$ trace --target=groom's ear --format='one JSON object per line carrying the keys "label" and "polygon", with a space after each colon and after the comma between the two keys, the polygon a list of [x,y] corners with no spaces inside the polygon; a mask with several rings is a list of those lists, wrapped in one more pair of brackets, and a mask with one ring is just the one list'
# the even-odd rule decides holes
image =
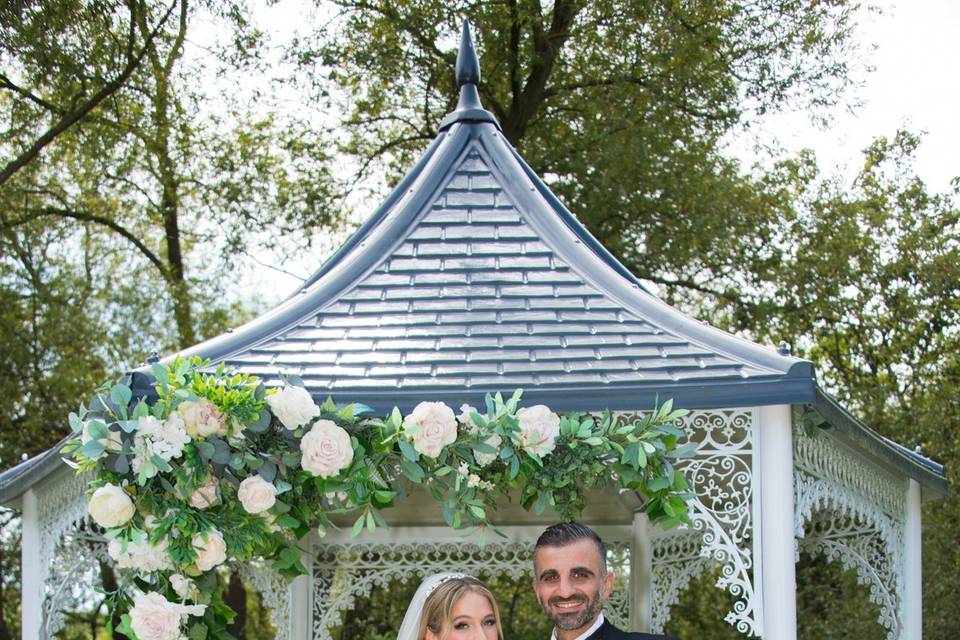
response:
{"label": "groom's ear", "polygon": [[603,585],[604,599],[608,598],[612,593],[614,584],[615,576],[613,572],[608,570],[605,575],[603,581]]}

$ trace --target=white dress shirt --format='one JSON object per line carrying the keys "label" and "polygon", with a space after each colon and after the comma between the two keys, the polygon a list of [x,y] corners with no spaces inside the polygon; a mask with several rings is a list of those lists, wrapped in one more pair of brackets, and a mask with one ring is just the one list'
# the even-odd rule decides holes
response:
{"label": "white dress shirt", "polygon": [[[590,627],[583,633],[575,638],[574,640],[585,640],[603,625],[604,621],[604,615],[601,613]],[[556,630],[554,629],[551,636],[551,640],[557,640]]]}

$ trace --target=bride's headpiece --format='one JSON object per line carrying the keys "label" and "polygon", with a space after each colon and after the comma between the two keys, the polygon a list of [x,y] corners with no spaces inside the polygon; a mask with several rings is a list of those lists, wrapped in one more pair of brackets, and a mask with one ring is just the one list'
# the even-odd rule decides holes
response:
{"label": "bride's headpiece", "polygon": [[398,634],[398,640],[415,640],[420,627],[420,620],[426,600],[433,591],[445,582],[455,579],[470,578],[467,574],[455,572],[435,574],[424,578],[417,590],[408,608]]}

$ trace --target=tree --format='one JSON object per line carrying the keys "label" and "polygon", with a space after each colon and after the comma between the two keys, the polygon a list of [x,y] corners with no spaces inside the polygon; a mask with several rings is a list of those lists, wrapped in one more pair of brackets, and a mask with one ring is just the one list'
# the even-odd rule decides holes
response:
{"label": "tree", "polygon": [[474,24],[482,66],[481,99],[499,120],[505,136],[609,250],[639,276],[680,291],[696,291],[723,299],[737,299],[738,277],[761,257],[758,248],[777,231],[776,212],[768,207],[766,192],[720,153],[720,139],[747,116],[791,104],[832,104],[841,98],[851,60],[849,34],[857,4],[840,0],[816,3],[787,0],[768,3],[734,3],[723,0],[689,3],[631,0],[591,2],[560,0],[551,3],[501,2],[394,2],[341,0],[322,4],[331,18],[291,49],[290,59],[300,64],[294,81],[311,91],[322,108],[348,114],[328,134],[341,140],[340,153],[355,160],[354,185],[365,185],[383,172],[393,181],[435,135],[442,116],[455,107],[457,90],[453,75],[459,21],[467,16]]}

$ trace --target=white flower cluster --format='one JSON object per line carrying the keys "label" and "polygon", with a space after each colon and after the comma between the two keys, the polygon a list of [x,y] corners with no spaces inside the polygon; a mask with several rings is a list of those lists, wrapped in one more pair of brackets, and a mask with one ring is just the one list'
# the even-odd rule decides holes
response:
{"label": "white flower cluster", "polygon": [[138,419],[137,429],[134,438],[134,446],[135,454],[132,464],[133,471],[137,474],[145,463],[150,462],[152,456],[156,456],[166,462],[181,456],[184,446],[190,442],[190,437],[187,433],[183,419],[175,413],[163,422],[152,416],[143,416]]}
{"label": "white flower cluster", "polygon": [[167,540],[163,539],[155,545],[151,545],[147,540],[140,544],[133,542],[128,542],[125,548],[120,540],[114,539],[108,543],[108,553],[115,562],[117,567],[123,569],[135,569],[142,573],[164,570],[170,570],[174,568],[169,556]]}
{"label": "white flower cluster", "polygon": [[134,605],[130,611],[130,626],[139,640],[180,640],[183,636],[181,632],[181,626],[186,620],[188,616],[203,616],[207,605],[187,605],[170,602],[162,594],[152,591],[145,594],[138,594],[134,599]]}

